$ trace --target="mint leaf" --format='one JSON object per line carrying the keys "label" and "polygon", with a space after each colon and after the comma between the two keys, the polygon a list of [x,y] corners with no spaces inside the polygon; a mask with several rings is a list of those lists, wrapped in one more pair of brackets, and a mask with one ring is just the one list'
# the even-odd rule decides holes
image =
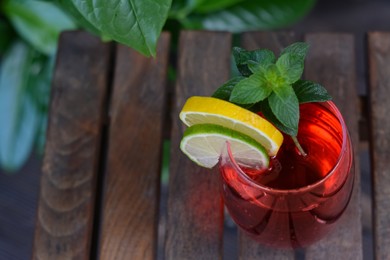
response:
{"label": "mint leaf", "polygon": [[279,57],[276,63],[276,65],[282,75],[282,77],[286,80],[288,84],[291,84],[299,80],[303,72],[304,66],[304,61],[299,55],[292,53],[285,53]]}
{"label": "mint leaf", "polygon": [[250,51],[250,52],[253,58],[254,56],[254,61],[258,62],[260,65],[264,66],[268,64],[274,63],[276,58],[273,52],[267,49],[262,49],[258,50]]}
{"label": "mint leaf", "polygon": [[233,55],[238,69],[241,74],[246,77],[250,76],[253,72],[248,68],[248,63],[249,61],[253,61],[257,63],[262,66],[266,66],[268,64],[274,63],[275,61],[275,57],[272,51],[265,49],[250,51],[245,50],[245,49],[238,47],[234,47],[233,50]]}
{"label": "mint leaf", "polygon": [[317,83],[310,81],[303,80],[299,80],[293,84],[293,88],[296,95],[300,103],[317,102],[321,102],[331,100],[331,97],[323,86]]}
{"label": "mint leaf", "polygon": [[272,85],[275,87],[283,85],[286,85],[286,81],[278,68],[275,64],[271,64],[267,66],[267,67],[263,72],[267,81]]}
{"label": "mint leaf", "polygon": [[297,98],[291,85],[284,85],[274,89],[273,93],[269,97],[269,104],[271,109],[273,113],[280,122],[287,127],[293,129],[297,131],[298,127],[299,117],[299,103]]}
{"label": "mint leaf", "polygon": [[212,97],[218,98],[224,100],[229,101],[231,93],[235,85],[242,80],[245,79],[244,77],[240,76],[233,78],[228,81],[219,87],[212,95]]}
{"label": "mint leaf", "polygon": [[280,55],[281,56],[287,53],[290,53],[296,55],[297,55],[303,62],[305,58],[309,48],[309,46],[307,43],[303,42],[296,42],[283,49]]}
{"label": "mint leaf", "polygon": [[289,85],[299,80],[303,72],[304,62],[309,46],[307,43],[301,42],[296,43],[292,44],[282,50],[280,56],[276,62],[278,68]]}
{"label": "mint leaf", "polygon": [[261,111],[264,117],[269,121],[276,127],[281,131],[285,133],[286,134],[293,136],[296,136],[298,132],[297,129],[291,128],[286,126],[279,121],[273,113],[269,105],[269,100],[265,100],[261,102],[260,101],[259,105],[254,105],[254,108],[258,108],[260,105],[260,109],[256,110],[258,111],[256,112]]}
{"label": "mint leaf", "polygon": [[268,97],[272,93],[272,89],[267,82],[264,77],[261,73],[256,73],[240,81],[234,88],[231,94],[230,99],[231,102],[239,104],[251,104],[256,103]]}
{"label": "mint leaf", "polygon": [[262,71],[263,69],[264,71],[264,65],[263,67],[260,63],[250,60],[248,60],[247,65],[248,69],[253,73],[257,73]]}

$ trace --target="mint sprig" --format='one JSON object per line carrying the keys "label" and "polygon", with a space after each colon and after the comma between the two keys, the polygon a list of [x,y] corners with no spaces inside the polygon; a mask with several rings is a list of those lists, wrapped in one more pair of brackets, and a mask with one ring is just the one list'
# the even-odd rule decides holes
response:
{"label": "mint sprig", "polygon": [[265,49],[250,51],[237,47],[233,47],[233,55],[238,70],[241,76],[232,79],[225,83],[212,95],[214,97],[229,101],[255,112],[262,112],[265,118],[275,125],[279,130],[293,137],[294,141],[297,141],[296,137],[298,133],[299,113],[299,104],[310,102],[323,102],[331,99],[331,97],[323,86],[318,83],[301,79],[304,68],[304,61],[309,48],[308,44],[303,42],[297,42],[282,50],[277,60],[272,51]]}
{"label": "mint sprig", "polygon": [[272,93],[272,87],[268,83],[266,79],[262,73],[254,73],[247,78],[243,79],[236,84],[232,90],[229,100],[235,103],[242,104],[253,104],[265,99]]}
{"label": "mint sprig", "polygon": [[274,89],[273,93],[269,96],[268,102],[273,113],[280,122],[287,127],[294,129],[296,134],[298,129],[299,115],[299,104],[297,96],[295,94],[293,89],[291,85],[285,85]]}
{"label": "mint sprig", "polygon": [[323,86],[317,83],[311,81],[301,80],[297,80],[292,86],[297,97],[298,97],[299,103],[320,102],[331,100],[331,97]]}
{"label": "mint sprig", "polygon": [[241,74],[242,76],[247,77],[251,75],[252,73],[248,66],[248,63],[252,61],[256,62],[261,61],[261,65],[271,64],[275,62],[275,56],[273,52],[269,50],[265,49],[261,49],[252,51],[248,51],[242,48],[238,47],[234,47],[232,52],[234,57],[237,68]]}
{"label": "mint sprig", "polygon": [[216,98],[217,98],[228,101],[230,98],[231,93],[233,89],[237,84],[239,82],[244,79],[246,77],[238,76],[229,80],[222,85],[214,92],[212,96]]}

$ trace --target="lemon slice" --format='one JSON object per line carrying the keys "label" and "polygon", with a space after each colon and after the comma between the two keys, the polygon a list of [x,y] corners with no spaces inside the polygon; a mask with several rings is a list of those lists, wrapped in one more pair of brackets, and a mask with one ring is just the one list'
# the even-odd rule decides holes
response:
{"label": "lemon slice", "polygon": [[270,156],[276,155],[283,141],[283,136],[281,132],[269,122],[255,113],[231,103],[223,100],[211,97],[207,97],[193,96],[188,99],[182,109],[179,116],[183,123],[189,126],[200,124],[215,124],[234,130],[250,137],[262,145]]}
{"label": "lemon slice", "polygon": [[207,124],[197,124],[186,129],[180,144],[180,149],[193,161],[202,167],[211,168],[217,164],[227,142],[229,142],[231,147],[232,155],[235,159],[241,165],[260,169],[267,168],[269,164],[269,157],[264,147],[253,139],[241,133],[228,128],[217,125]]}

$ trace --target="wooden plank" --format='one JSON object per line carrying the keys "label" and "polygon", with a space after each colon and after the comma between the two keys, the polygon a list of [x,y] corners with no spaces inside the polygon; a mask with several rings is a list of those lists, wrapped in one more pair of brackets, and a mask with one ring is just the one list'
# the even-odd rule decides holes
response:
{"label": "wooden plank", "polygon": [[41,190],[38,209],[33,254],[33,259],[89,259],[91,242],[96,183],[103,114],[103,107],[105,99],[110,50],[109,45],[101,43],[99,39],[82,32],[67,32],[61,35],[57,59],[57,63],[53,80],[49,122],[41,182]]}
{"label": "wooden plank", "polygon": [[360,174],[358,156],[358,143],[359,139],[358,132],[358,99],[356,87],[356,70],[354,40],[353,36],[349,34],[323,33],[317,34],[308,34],[304,40],[310,44],[310,48],[305,67],[305,79],[312,80],[318,82],[325,86],[333,97],[333,100],[340,110],[350,131],[352,142],[354,147],[355,165],[355,181],[353,194],[349,205],[343,216],[339,220],[339,225],[327,238],[306,249],[306,259],[362,259],[362,233],[360,203]]}
{"label": "wooden plank", "polygon": [[390,77],[389,73],[390,67],[390,33],[386,32],[370,32],[368,36],[369,65],[370,79],[370,95],[371,117],[371,134],[372,162],[373,192],[374,246],[376,259],[390,259],[390,216],[389,212],[390,206],[390,165],[389,161],[390,155],[390,121],[389,117],[390,103],[387,99],[390,97]]}
{"label": "wooden plank", "polygon": [[179,151],[179,144],[185,127],[179,120],[178,115],[187,98],[194,95],[210,96],[217,87],[228,79],[230,67],[231,35],[226,33],[188,31],[181,34],[179,44],[178,77],[176,85],[175,102],[171,140],[171,157],[168,202],[167,231],[167,239],[165,245],[165,259],[222,259],[223,210],[223,206],[219,191],[218,174],[217,169],[211,172],[196,165]]}
{"label": "wooden plank", "polygon": [[125,46],[119,45],[117,49],[114,82],[110,113],[109,143],[104,197],[100,259],[152,259],[156,256],[160,176],[163,123],[166,99],[166,80],[169,52],[170,35],[164,33],[158,42],[157,55],[155,59],[147,58]]}
{"label": "wooden plank", "polygon": [[297,35],[293,32],[289,32],[249,32],[241,34],[241,43],[242,47],[251,50],[262,48],[268,49],[274,52],[277,57],[281,50],[293,43],[300,40],[300,36]]}
{"label": "wooden plank", "polygon": [[[290,44],[300,39],[293,32],[252,32],[250,33],[244,33],[241,38],[241,44],[244,48],[252,50],[254,49],[265,48],[272,50],[277,56],[281,50]],[[239,232],[239,259],[294,259],[295,255],[294,250],[274,249],[269,248],[259,244],[246,236],[243,232]]]}
{"label": "wooden plank", "polygon": [[242,232],[239,232],[239,259],[246,260],[274,259],[285,260],[295,259],[295,254],[294,250],[288,249],[276,249],[268,247],[261,245],[252,239]]}

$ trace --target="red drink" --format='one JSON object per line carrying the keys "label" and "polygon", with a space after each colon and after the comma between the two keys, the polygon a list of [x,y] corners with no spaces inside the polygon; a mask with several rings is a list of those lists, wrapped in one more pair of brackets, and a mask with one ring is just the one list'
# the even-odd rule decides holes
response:
{"label": "red drink", "polygon": [[222,189],[225,204],[237,225],[261,243],[276,247],[301,247],[306,246],[320,239],[328,233],[345,210],[351,196],[354,179],[354,172],[351,168],[353,154],[349,137],[345,124],[340,113],[331,101],[323,103],[308,103],[300,106],[300,121],[298,138],[303,148],[307,152],[307,156],[300,155],[290,137],[286,136],[283,144],[277,156],[271,160],[271,167],[266,171],[261,172],[239,166],[231,156],[229,148],[221,158],[220,166]]}

